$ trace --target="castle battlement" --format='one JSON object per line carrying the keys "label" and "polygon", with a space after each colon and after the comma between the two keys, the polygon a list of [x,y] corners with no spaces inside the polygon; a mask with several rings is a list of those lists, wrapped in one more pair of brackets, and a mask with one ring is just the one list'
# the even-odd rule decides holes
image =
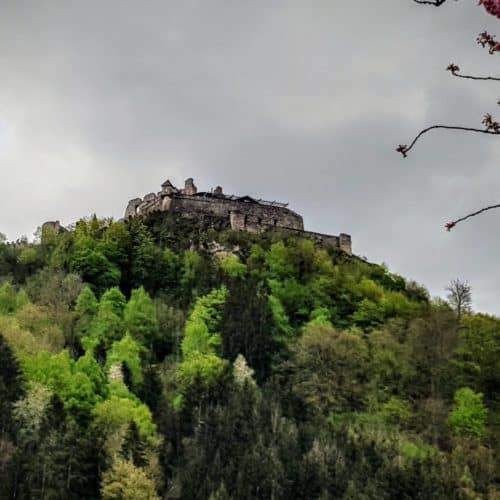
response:
{"label": "castle battlement", "polygon": [[168,180],[161,184],[161,192],[148,194],[143,198],[136,198],[129,201],[125,213],[125,219],[161,212],[179,213],[185,216],[195,218],[207,215],[227,219],[232,229],[257,233],[261,233],[269,230],[276,229],[299,233],[303,236],[328,245],[340,248],[348,254],[352,254],[351,243],[351,237],[343,233],[337,236],[305,231],[302,216],[288,208],[288,204],[275,201],[268,201],[247,196],[226,195],[220,185],[208,192],[199,192],[191,177],[185,181],[185,187],[181,189],[176,187]]}

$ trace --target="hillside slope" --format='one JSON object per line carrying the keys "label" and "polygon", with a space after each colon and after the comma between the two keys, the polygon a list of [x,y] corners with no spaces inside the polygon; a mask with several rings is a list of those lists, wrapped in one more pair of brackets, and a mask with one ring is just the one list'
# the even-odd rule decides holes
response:
{"label": "hillside slope", "polygon": [[231,231],[223,222],[212,218],[199,221],[155,213],[145,219],[116,222],[90,217],[64,233],[45,227],[38,242],[0,243],[0,498],[33,499],[281,499],[500,498],[498,448],[500,405],[500,320],[481,314],[458,315],[449,304],[430,300],[426,289],[379,266],[308,240],[274,232],[258,235]]}

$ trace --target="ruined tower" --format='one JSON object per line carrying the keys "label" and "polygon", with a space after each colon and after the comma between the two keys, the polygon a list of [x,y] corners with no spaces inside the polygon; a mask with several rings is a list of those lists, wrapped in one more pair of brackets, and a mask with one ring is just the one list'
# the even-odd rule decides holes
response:
{"label": "ruined tower", "polygon": [[192,196],[196,194],[197,192],[197,187],[196,187],[192,178],[188,178],[185,182],[185,187],[183,191],[183,193],[187,196]]}

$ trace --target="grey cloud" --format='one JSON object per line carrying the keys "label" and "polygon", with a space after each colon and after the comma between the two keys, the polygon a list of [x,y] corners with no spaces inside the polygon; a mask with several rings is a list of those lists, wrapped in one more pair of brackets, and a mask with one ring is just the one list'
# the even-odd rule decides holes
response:
{"label": "grey cloud", "polygon": [[443,70],[452,60],[467,72],[494,73],[497,60],[475,45],[475,36],[485,28],[495,32],[496,22],[472,3],[449,2],[439,9],[421,7],[408,0],[341,2],[328,0],[231,2],[221,1],[120,1],[6,0],[0,8],[0,62],[3,69],[0,99],[0,230],[12,238],[31,233],[43,220],[60,218],[66,224],[93,212],[120,217],[128,199],[156,189],[167,176],[179,183],[188,175],[207,188],[221,183],[229,191],[288,201],[303,214],[311,230],[352,233],[355,251],[427,285],[434,294],[442,294],[446,282],[458,276],[472,281],[477,308],[500,313],[497,299],[500,275],[495,256],[500,240],[493,229],[500,215],[490,214],[446,234],[443,223],[496,198],[500,182],[496,166],[500,157],[494,138],[440,133],[427,135],[406,161],[393,150],[398,143],[408,142],[421,127],[440,121],[479,125],[483,113],[492,110],[498,97],[494,85],[455,80]]}

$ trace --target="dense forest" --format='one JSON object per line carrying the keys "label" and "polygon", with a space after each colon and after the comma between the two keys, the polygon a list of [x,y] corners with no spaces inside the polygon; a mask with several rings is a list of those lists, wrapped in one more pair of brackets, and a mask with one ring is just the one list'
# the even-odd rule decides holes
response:
{"label": "dense forest", "polygon": [[274,232],[258,235],[234,232],[213,220],[196,221],[162,214],[121,222],[91,217],[60,233],[47,225],[34,241],[0,242],[0,499],[201,499],[220,500],[269,499],[500,499],[500,319],[457,308],[455,303],[431,298],[425,288],[390,272],[386,268],[303,239]]}

